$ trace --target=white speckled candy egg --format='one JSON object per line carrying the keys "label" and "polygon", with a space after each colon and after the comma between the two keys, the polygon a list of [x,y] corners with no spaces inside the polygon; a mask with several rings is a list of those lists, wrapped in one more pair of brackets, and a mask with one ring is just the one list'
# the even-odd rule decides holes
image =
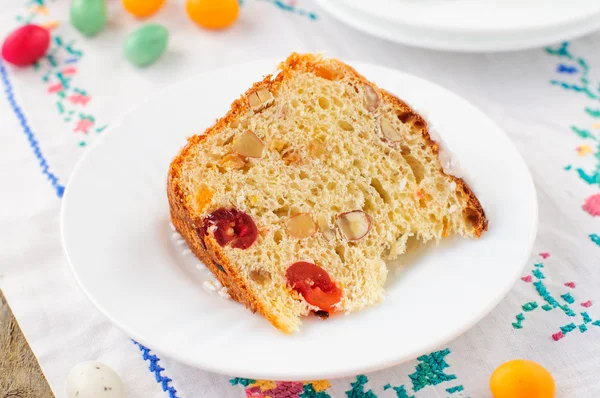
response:
{"label": "white speckled candy egg", "polygon": [[87,361],[76,364],[71,370],[67,378],[67,392],[68,398],[125,398],[123,384],[118,374],[109,367],[99,362],[91,361]]}

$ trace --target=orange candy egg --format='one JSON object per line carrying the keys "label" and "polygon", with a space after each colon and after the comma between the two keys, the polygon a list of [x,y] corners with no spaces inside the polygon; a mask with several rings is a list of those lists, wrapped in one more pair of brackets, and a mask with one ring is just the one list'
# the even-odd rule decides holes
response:
{"label": "orange candy egg", "polygon": [[127,11],[133,15],[140,18],[148,17],[156,12],[161,8],[165,1],[166,0],[122,0],[122,4]]}
{"label": "orange candy egg", "polygon": [[187,0],[186,5],[186,10],[190,18],[197,24],[202,27],[209,29],[221,29],[226,28],[233,24],[238,18],[240,6],[239,5],[238,0]]}
{"label": "orange candy egg", "polygon": [[492,374],[490,380],[490,388],[494,398],[555,398],[555,383],[551,374],[543,367],[539,364],[535,362],[527,360],[511,360],[499,366]]}

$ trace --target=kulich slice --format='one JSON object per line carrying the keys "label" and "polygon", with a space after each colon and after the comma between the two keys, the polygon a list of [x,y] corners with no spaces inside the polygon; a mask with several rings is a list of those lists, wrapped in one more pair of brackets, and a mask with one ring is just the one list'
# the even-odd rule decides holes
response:
{"label": "kulich slice", "polygon": [[481,204],[462,179],[445,173],[439,158],[440,146],[430,138],[426,121],[403,102],[364,78],[349,66],[335,59],[325,59],[317,55],[293,53],[280,67],[280,72],[254,84],[244,95],[233,103],[229,112],[202,135],[193,136],[171,164],[168,180],[168,195],[173,223],[195,254],[228,289],[229,295],[252,311],[264,315],[274,326],[287,333],[298,331],[302,317],[314,312],[323,318],[334,312],[351,312],[379,302],[383,298],[387,269],[385,260],[395,259],[405,252],[408,239],[437,240],[455,234],[470,238],[479,237],[488,227]]}

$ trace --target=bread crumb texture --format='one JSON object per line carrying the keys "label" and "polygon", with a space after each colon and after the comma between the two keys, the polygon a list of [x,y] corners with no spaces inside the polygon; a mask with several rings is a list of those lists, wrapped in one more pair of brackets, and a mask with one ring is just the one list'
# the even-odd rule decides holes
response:
{"label": "bread crumb texture", "polygon": [[[313,262],[322,268],[342,291],[342,298],[335,306],[336,312],[351,312],[379,302],[383,298],[387,269],[385,260],[392,260],[404,253],[409,238],[425,242],[457,234],[467,237],[478,237],[488,227],[484,212],[475,196],[461,179],[444,173],[438,157],[438,144],[430,139],[426,121],[400,100],[367,80],[341,61],[323,58],[318,55],[293,53],[280,67],[280,72],[257,83],[233,104],[228,114],[202,135],[192,137],[171,164],[168,187],[173,223],[194,252],[229,290],[232,297],[264,315],[283,332],[296,332],[303,316],[319,309],[291,287],[286,279],[286,270],[297,261]],[[258,231],[256,241],[245,249],[219,244],[213,235],[216,226],[203,230],[203,224],[209,214],[221,208],[238,210],[250,216]]]}

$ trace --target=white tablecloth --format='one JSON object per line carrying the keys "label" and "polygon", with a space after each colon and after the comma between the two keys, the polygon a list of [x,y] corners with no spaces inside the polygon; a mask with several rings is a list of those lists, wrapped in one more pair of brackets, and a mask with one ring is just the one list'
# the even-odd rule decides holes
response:
{"label": "white tablecloth", "polygon": [[[165,24],[172,32],[168,51],[154,66],[137,70],[122,58],[122,44],[127,33],[140,24],[121,9],[119,0],[108,1],[111,9],[109,27],[95,38],[84,38],[68,24],[68,1],[6,0],[0,4],[0,38],[27,20],[52,27],[52,49],[36,68],[19,69],[0,63],[0,248],[0,284],[57,397],[66,397],[65,380],[71,366],[82,360],[99,360],[113,367],[123,378],[128,397],[351,397],[489,397],[488,382],[490,374],[500,363],[513,358],[528,358],[542,363],[555,376],[559,397],[600,397],[600,222],[595,216],[600,215],[600,34],[543,49],[495,55],[455,54],[420,50],[381,41],[341,25],[309,1],[245,0],[240,19],[229,31],[207,33],[188,21],[182,4],[171,0],[152,20]],[[59,212],[62,195],[75,162],[106,126],[131,106],[177,80],[216,67],[262,58],[283,58],[292,51],[323,51],[326,55],[392,66],[443,85],[473,102],[504,128],[525,158],[533,174],[540,203],[539,231],[536,246],[522,277],[502,303],[470,331],[438,351],[392,369],[346,379],[301,383],[287,383],[240,379],[235,375],[221,376],[185,366],[135,344],[95,310],[78,289],[67,269],[59,238]],[[360,342],[350,348],[360,356]]]}

